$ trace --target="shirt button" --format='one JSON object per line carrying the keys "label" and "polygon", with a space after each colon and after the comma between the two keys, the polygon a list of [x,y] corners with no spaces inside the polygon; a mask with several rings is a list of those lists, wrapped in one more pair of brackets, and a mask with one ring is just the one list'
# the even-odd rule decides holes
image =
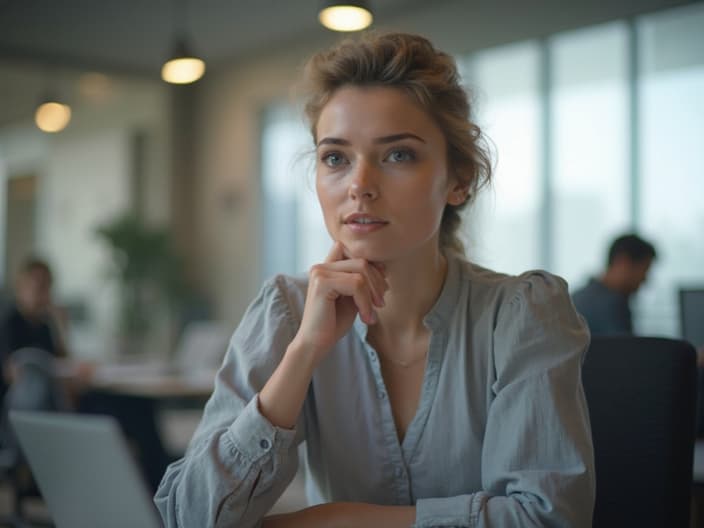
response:
{"label": "shirt button", "polygon": [[379,398],[383,400],[384,399],[386,398],[386,393],[384,391],[380,391],[379,394]]}
{"label": "shirt button", "polygon": [[402,468],[398,467],[396,468],[395,469],[395,474],[397,477],[401,477],[403,475],[403,471]]}
{"label": "shirt button", "polygon": [[270,442],[266,439],[261,439],[259,444],[262,449],[265,450],[269,449],[270,445]]}
{"label": "shirt button", "polygon": [[370,358],[372,362],[376,362],[377,360],[377,355],[372,352],[370,352]]}

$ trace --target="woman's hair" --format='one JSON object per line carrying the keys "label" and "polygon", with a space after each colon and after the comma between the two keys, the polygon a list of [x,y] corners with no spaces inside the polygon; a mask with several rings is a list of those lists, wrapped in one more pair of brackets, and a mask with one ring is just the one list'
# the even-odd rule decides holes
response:
{"label": "woman's hair", "polygon": [[467,199],[459,206],[447,204],[442,217],[440,241],[441,248],[465,252],[457,233],[461,223],[460,210],[475,198],[480,188],[489,183],[492,171],[491,159],[485,138],[478,126],[470,120],[471,114],[467,93],[461,84],[455,61],[450,55],[438,50],[423,36],[401,33],[381,33],[369,32],[356,39],[347,39],[331,49],[314,55],[306,65],[304,76],[308,95],[305,111],[315,141],[317,134],[316,127],[323,108],[338,88],[345,86],[386,86],[400,89],[407,94],[436,121],[446,140],[449,176],[466,185],[468,192]]}

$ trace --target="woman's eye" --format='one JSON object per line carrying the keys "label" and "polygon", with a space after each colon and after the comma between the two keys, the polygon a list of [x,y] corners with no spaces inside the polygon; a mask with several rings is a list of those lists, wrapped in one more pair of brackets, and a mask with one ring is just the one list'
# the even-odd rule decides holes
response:
{"label": "woman's eye", "polygon": [[398,149],[393,151],[387,156],[388,161],[395,162],[403,162],[412,161],[416,158],[414,152],[408,149]]}
{"label": "woman's eye", "polygon": [[341,154],[337,152],[332,152],[322,156],[321,160],[328,166],[333,168],[344,164],[345,160]]}

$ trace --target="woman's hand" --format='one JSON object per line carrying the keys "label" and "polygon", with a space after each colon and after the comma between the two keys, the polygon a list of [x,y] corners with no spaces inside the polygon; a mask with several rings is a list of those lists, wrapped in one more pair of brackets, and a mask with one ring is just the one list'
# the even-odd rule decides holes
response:
{"label": "woman's hand", "polygon": [[310,271],[308,288],[302,321],[294,341],[301,348],[312,352],[318,362],[350,328],[358,312],[365,324],[374,324],[376,320],[375,308],[384,306],[383,298],[388,286],[381,265],[371,263],[363,259],[346,259],[341,242],[336,242],[324,263],[313,266]]}
{"label": "woman's hand", "polygon": [[335,344],[350,328],[358,311],[367,324],[373,324],[375,320],[374,308],[384,306],[383,296],[388,288],[381,266],[373,265],[362,259],[345,259],[343,248],[340,243],[336,243],[324,263],[312,266],[303,317],[297,333],[276,369],[259,394],[259,411],[275,426],[290,429],[294,427],[300,414],[312,376],[318,364]]}

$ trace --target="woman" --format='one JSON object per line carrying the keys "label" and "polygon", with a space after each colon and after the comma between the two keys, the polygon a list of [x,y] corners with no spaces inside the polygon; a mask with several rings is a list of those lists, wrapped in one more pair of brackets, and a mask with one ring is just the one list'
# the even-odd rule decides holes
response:
{"label": "woman", "polygon": [[[478,127],[469,121],[469,106],[453,60],[421,37],[404,34],[370,34],[313,57],[305,70],[311,89],[306,109],[316,147],[316,185],[326,224],[334,244],[325,262],[312,267],[306,279],[278,276],[266,283],[237,328],[201,423],[184,458],[169,467],[155,499],[167,526],[308,526],[483,526],[590,526],[594,497],[593,457],[587,410],[580,380],[580,369],[589,334],[572,306],[564,281],[541,271],[514,277],[491,272],[463,260],[458,239],[459,211],[489,178],[490,166]],[[307,492],[313,507],[297,512],[263,519],[298,470],[297,445],[306,440]]]}

